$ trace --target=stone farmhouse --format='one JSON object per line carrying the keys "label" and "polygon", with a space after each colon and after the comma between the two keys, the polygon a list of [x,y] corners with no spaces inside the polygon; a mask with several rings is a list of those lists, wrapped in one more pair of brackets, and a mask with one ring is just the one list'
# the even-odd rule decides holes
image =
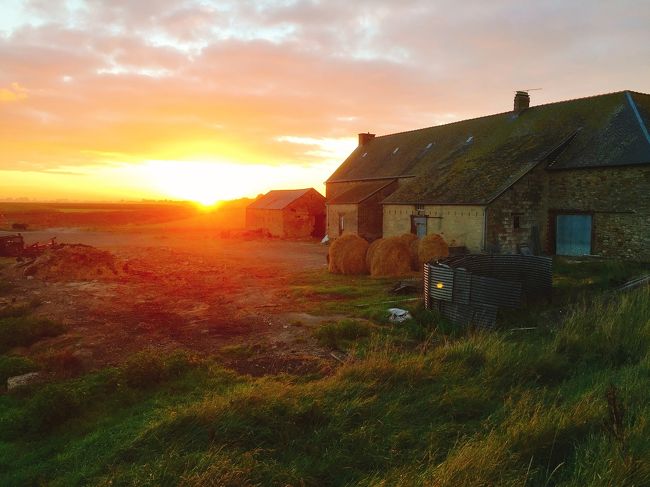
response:
{"label": "stone farmhouse", "polygon": [[531,107],[528,92],[516,92],[513,111],[427,128],[377,137],[371,133],[359,134],[359,145],[326,182],[328,235],[333,239],[345,232],[356,233],[370,240],[412,232],[420,236],[433,233],[441,234],[450,245],[464,246],[472,252],[517,253],[525,247],[534,253],[565,255],[597,255],[650,260],[650,95],[629,91],[613,93]]}
{"label": "stone farmhouse", "polygon": [[251,230],[258,230],[266,232],[272,236],[284,238],[323,237],[325,230],[325,197],[312,188],[293,190],[273,190],[255,200],[246,209],[246,229]]}

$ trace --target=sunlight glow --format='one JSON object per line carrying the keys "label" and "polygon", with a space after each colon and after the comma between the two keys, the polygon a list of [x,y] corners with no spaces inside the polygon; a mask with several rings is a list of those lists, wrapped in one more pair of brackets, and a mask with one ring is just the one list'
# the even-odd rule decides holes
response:
{"label": "sunlight glow", "polygon": [[[314,186],[314,182],[321,183],[331,174],[336,163],[307,166],[286,165],[278,166],[270,166],[258,164],[241,164],[229,162],[167,161],[154,160],[129,168],[133,176],[150,186],[152,192],[171,198],[194,201],[209,206],[221,201],[243,197],[252,197],[272,189],[304,188]],[[316,190],[323,191],[322,184],[316,186]]]}

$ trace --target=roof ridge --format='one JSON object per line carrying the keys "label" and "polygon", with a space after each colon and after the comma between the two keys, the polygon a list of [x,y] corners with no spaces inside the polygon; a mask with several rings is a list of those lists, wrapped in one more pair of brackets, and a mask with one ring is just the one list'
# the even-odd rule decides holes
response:
{"label": "roof ridge", "polygon": [[269,194],[271,192],[290,191],[305,191],[314,188],[308,187],[310,188],[304,188],[286,189],[275,189],[269,190]]}
{"label": "roof ridge", "polygon": [[[506,111],[459,120],[438,125],[434,125],[425,127],[386,134],[378,136],[375,139],[416,132],[433,128],[450,126],[461,123],[510,114],[514,112],[511,109],[510,111]],[[623,95],[628,92],[646,96],[650,96],[650,94],[631,90],[619,90],[621,91],[610,92],[574,98],[546,103],[529,107],[526,111],[538,108],[547,107],[551,105],[554,105],[588,99],[614,95],[618,94]]]}
{"label": "roof ridge", "polygon": [[625,93],[628,102],[634,113],[636,119],[644,136],[646,140],[650,145],[650,135],[644,121],[639,112],[636,104],[634,100],[629,91],[626,91]]}

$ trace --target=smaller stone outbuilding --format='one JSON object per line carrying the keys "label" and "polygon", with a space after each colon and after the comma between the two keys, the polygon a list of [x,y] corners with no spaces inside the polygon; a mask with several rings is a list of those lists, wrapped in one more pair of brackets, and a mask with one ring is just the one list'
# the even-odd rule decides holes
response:
{"label": "smaller stone outbuilding", "polygon": [[325,232],[325,222],[326,214],[325,197],[312,188],[292,190],[273,190],[262,196],[252,203],[246,209],[246,228],[250,230],[263,231],[275,237],[287,238],[322,237]]}
{"label": "smaller stone outbuilding", "polygon": [[363,181],[346,187],[340,184],[336,189],[340,191],[334,195],[330,193],[327,204],[328,224],[327,234],[333,239],[347,233],[356,234],[370,241],[380,238],[382,234],[382,201],[394,191],[397,186],[396,180]]}

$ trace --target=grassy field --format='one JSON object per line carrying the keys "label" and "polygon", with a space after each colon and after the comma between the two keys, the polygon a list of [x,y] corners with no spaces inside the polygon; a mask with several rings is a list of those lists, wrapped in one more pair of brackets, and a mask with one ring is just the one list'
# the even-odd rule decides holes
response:
{"label": "grassy field", "polygon": [[[592,486],[638,486],[650,484],[650,406],[647,395],[650,372],[650,290],[646,288],[624,294],[601,295],[603,290],[644,269],[634,265],[557,262],[555,303],[522,318],[517,331],[510,321],[493,332],[456,329],[413,301],[404,301],[415,318],[401,325],[389,325],[385,315],[386,301],[406,298],[386,296],[387,281],[311,273],[292,288],[298,306],[310,302],[319,312],[342,314],[351,317],[326,323],[314,333],[321,344],[337,352],[344,361],[334,372],[301,376],[282,375],[253,378],[224,369],[216,359],[196,357],[183,351],[163,356],[152,351],[140,352],[120,367],[108,368],[71,379],[60,378],[17,394],[0,396],[0,485],[233,485],[293,485]],[[21,336],[32,311],[27,307],[6,311],[0,319],[1,337]],[[9,354],[0,349],[0,375],[35,370],[37,365]],[[60,329],[52,323],[20,339],[26,343]],[[552,321],[539,319],[538,312],[550,312],[559,305],[563,308]]]}

